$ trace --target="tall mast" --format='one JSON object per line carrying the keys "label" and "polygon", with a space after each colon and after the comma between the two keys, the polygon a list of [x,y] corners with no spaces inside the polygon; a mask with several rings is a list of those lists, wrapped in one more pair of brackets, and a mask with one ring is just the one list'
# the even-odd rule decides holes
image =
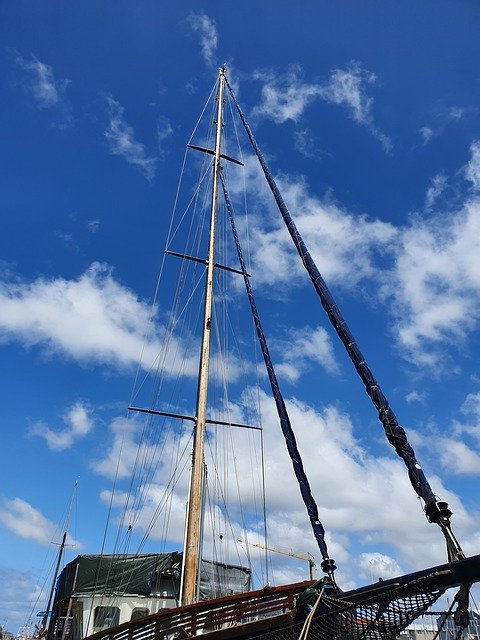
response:
{"label": "tall mast", "polygon": [[203,323],[197,393],[195,425],[189,499],[187,513],[187,519],[185,540],[181,604],[186,605],[194,602],[197,594],[197,586],[200,558],[200,538],[204,468],[204,443],[209,367],[214,267],[216,226],[221,149],[222,118],[225,77],[225,69],[221,67],[219,71],[217,103],[216,132],[214,156],[210,223],[205,290]]}

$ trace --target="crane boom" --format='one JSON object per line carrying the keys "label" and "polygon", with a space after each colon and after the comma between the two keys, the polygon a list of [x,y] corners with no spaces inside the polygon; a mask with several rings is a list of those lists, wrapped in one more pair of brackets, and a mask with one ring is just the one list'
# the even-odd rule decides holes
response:
{"label": "crane boom", "polygon": [[310,580],[313,580],[313,568],[315,565],[314,557],[308,552],[304,555],[299,555],[292,552],[288,552],[284,551],[278,549],[255,543],[248,541],[239,540],[240,543],[254,546],[258,548],[298,559],[307,561],[309,565],[309,576]]}

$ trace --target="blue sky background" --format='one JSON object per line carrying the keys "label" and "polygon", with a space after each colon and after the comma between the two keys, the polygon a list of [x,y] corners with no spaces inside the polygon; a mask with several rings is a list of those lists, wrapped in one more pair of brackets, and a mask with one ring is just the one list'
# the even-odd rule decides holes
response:
{"label": "blue sky background", "polygon": [[[378,379],[413,444],[435,491],[454,508],[453,526],[468,555],[479,552],[480,394],[478,318],[480,307],[480,77],[478,73],[480,8],[477,2],[308,2],[178,3],[152,2],[18,2],[0,5],[1,165],[0,339],[2,379],[2,481],[0,487],[0,621],[15,633],[26,620],[45,579],[74,482],[80,478],[72,535],[77,544],[66,557],[99,551],[107,509],[103,492],[111,488],[112,462],[138,361],[185,146],[221,63],[225,62],[241,103],[298,224]],[[252,163],[246,165],[256,190],[254,229],[259,249],[252,252],[253,283],[264,302],[265,325],[295,422],[301,425],[299,443],[308,454],[306,463],[344,587],[445,560],[441,534],[426,523],[399,462],[385,444],[373,410],[327,322],[255,176]],[[276,443],[274,417],[266,427],[274,460],[269,491],[274,507],[270,529],[272,546],[318,556],[285,459]],[[277,579],[298,579],[302,566],[287,560],[278,567]],[[285,486],[278,487],[278,472],[288,479]],[[137,436],[128,431],[132,450]]]}

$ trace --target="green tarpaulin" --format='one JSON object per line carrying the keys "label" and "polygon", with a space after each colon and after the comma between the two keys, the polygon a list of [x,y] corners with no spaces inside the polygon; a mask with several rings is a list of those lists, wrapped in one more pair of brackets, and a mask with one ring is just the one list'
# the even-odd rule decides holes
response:
{"label": "green tarpaulin", "polygon": [[[183,553],[174,553],[135,555],[79,555],[64,568],[58,579],[55,602],[59,602],[83,594],[122,595],[136,595],[149,596],[159,591],[161,578],[170,578],[178,590]],[[250,590],[251,569],[247,568],[202,560],[200,575],[200,599],[207,599],[235,593],[242,593]]]}
{"label": "green tarpaulin", "polygon": [[181,554],[175,553],[135,555],[80,555],[71,562],[66,565],[59,578],[57,588],[56,601],[63,600],[73,595],[97,593],[107,595],[135,594],[148,596],[154,591],[161,574],[179,572],[181,568]]}

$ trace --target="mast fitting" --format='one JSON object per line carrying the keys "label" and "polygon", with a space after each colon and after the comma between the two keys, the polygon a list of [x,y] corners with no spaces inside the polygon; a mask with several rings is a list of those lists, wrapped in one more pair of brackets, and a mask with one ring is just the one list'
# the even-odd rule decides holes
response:
{"label": "mast fitting", "polygon": [[437,501],[429,503],[425,507],[425,512],[428,519],[431,523],[449,522],[450,517],[452,516],[452,512],[449,507],[448,503],[443,501]]}
{"label": "mast fitting", "polygon": [[333,574],[337,567],[336,566],[335,560],[330,558],[327,558],[321,562],[321,567],[324,573],[331,575],[333,575]]}

